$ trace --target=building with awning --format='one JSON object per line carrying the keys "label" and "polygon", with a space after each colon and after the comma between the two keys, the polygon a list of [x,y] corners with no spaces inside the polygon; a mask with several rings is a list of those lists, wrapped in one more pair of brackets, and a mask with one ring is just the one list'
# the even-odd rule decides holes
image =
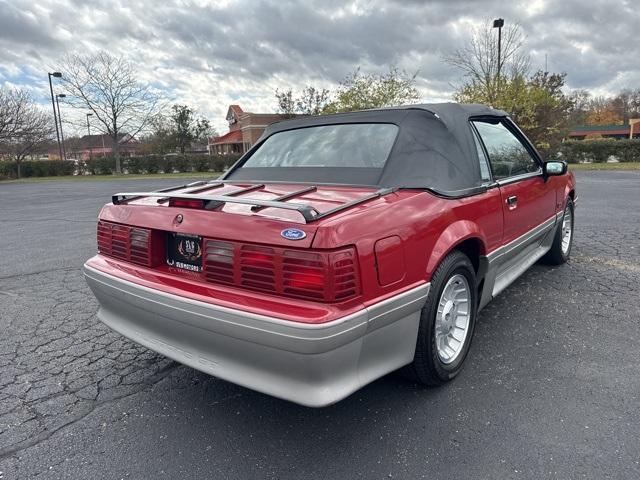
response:
{"label": "building with awning", "polygon": [[208,148],[210,154],[220,155],[239,154],[243,154],[253,146],[269,124],[291,117],[291,115],[268,113],[258,113],[246,112],[238,105],[234,104],[229,106],[227,113],[226,119],[229,125],[229,132],[223,135],[209,139]]}
{"label": "building with awning", "polygon": [[620,125],[582,125],[571,127],[568,137],[570,139],[579,140],[591,138],[606,138],[623,139],[640,138],[640,119],[630,119],[629,123]]}

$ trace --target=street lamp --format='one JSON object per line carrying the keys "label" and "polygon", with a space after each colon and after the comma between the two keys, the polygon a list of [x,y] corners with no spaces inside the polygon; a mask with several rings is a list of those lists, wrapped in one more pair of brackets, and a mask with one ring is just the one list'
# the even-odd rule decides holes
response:
{"label": "street lamp", "polygon": [[504,19],[498,18],[493,21],[493,28],[498,28],[498,57],[497,76],[497,80],[498,92],[500,88],[500,83],[501,61],[501,30],[504,25]]}
{"label": "street lamp", "polygon": [[67,96],[64,94],[57,94],[55,95],[58,114],[58,119],[60,123],[60,133],[63,156],[64,161],[65,160],[67,159],[66,155],[66,151],[64,143],[64,139],[62,127],[62,121],[60,111],[59,102],[59,98],[64,98]]}
{"label": "street lamp", "polygon": [[[87,128],[88,136],[89,138],[90,136],[90,128],[89,117],[94,115],[92,114],[94,113],[86,113]],[[88,138],[89,148],[89,159],[93,158],[92,157],[92,151],[91,140],[92,139]]]}
{"label": "street lamp", "polygon": [[51,98],[53,111],[54,115],[54,119],[56,130],[57,141],[59,149],[60,158],[62,159],[62,147],[60,141],[60,136],[58,128],[58,122],[56,112],[56,107],[54,101],[54,96],[52,86],[52,82],[51,77],[61,78],[63,73],[59,72],[54,72],[52,73],[48,73],[48,77],[50,88]]}
{"label": "street lamp", "polygon": [[92,114],[94,113],[86,113],[87,131],[89,136],[91,135],[90,132],[90,128],[89,117],[94,115]]}

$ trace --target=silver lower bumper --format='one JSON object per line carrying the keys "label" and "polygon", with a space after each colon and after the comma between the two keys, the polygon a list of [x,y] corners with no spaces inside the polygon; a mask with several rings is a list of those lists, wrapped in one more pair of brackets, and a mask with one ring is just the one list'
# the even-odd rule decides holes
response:
{"label": "silver lower bumper", "polygon": [[198,370],[246,387],[307,406],[320,407],[339,401],[368,383],[412,361],[421,311],[431,284],[425,284],[338,320],[321,325],[293,324],[289,321],[263,316],[193,300],[152,289],[117,278],[85,265],[84,276],[101,305],[97,317],[109,327],[143,346]]}

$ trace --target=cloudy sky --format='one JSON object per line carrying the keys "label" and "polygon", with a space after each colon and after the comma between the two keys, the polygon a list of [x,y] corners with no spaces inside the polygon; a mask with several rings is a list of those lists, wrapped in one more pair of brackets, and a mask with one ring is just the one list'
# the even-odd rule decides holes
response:
{"label": "cloudy sky", "polygon": [[535,69],[544,67],[546,54],[550,71],[566,71],[569,88],[585,88],[597,95],[613,93],[623,88],[640,88],[640,7],[627,0],[527,0],[523,1],[475,0],[357,0],[349,2],[302,0],[243,1],[225,0],[57,0],[0,0],[0,85],[27,87],[44,103],[48,100],[47,71],[55,68],[62,54],[94,52],[103,49],[131,59],[138,67],[141,80],[151,82],[177,102],[196,106],[222,132],[226,131],[224,117],[228,103],[239,103],[246,111],[263,112],[275,110],[274,89],[299,88],[307,84],[331,88],[358,65],[366,72],[382,73],[393,63],[410,72],[419,71],[418,86],[424,101],[450,100],[452,85],[460,81],[460,74],[444,63],[441,58],[464,44],[474,26],[489,18],[503,17],[507,23],[519,21],[527,37],[526,46]]}

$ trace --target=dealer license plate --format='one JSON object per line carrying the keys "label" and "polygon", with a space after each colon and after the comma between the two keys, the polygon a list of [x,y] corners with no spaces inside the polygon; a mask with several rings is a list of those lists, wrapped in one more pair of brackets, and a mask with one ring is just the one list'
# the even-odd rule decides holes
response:
{"label": "dealer license plate", "polygon": [[195,272],[202,272],[202,237],[194,235],[173,232],[169,232],[167,236],[167,264],[178,268]]}

